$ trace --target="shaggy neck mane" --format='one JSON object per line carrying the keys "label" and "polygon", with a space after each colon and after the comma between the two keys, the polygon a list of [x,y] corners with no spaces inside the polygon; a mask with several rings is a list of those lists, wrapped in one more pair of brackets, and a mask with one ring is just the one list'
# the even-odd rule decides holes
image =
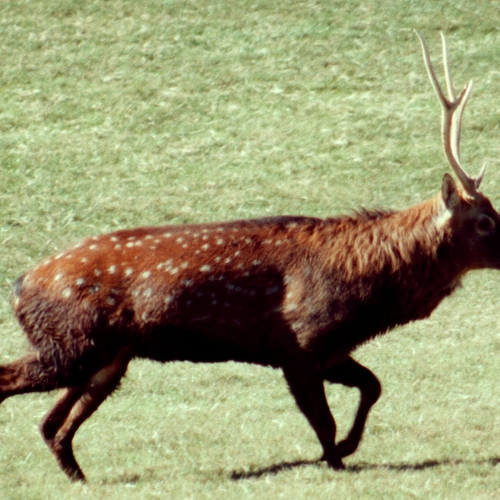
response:
{"label": "shaggy neck mane", "polygon": [[326,247],[331,252],[328,256],[329,265],[333,271],[342,272],[345,276],[346,281],[371,278],[377,275],[399,275],[406,281],[412,281],[410,275],[415,274],[414,278],[419,282],[439,264],[439,275],[446,281],[452,279],[460,273],[454,260],[445,258],[451,249],[451,229],[443,220],[446,209],[439,195],[427,201],[403,211],[387,211],[383,210],[369,211],[361,209],[353,216],[339,217],[328,221],[329,230],[324,231],[329,243]]}

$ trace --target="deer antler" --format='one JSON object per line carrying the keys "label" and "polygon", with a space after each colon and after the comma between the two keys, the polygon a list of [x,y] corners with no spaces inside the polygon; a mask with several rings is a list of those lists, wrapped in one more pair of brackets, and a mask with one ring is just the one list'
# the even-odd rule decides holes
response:
{"label": "deer antler", "polygon": [[448,97],[446,97],[440,86],[434,71],[427,45],[420,33],[416,32],[421,44],[423,53],[424,61],[431,83],[436,93],[441,104],[442,112],[442,140],[445,153],[451,166],[461,183],[465,191],[470,197],[475,198],[478,193],[478,189],[484,176],[485,170],[485,165],[477,178],[470,177],[465,171],[461,165],[459,152],[461,127],[463,112],[471,91],[472,81],[469,82],[457,98],[455,92],[452,81],[447,48],[444,35],[441,33],[443,52],[443,63]]}

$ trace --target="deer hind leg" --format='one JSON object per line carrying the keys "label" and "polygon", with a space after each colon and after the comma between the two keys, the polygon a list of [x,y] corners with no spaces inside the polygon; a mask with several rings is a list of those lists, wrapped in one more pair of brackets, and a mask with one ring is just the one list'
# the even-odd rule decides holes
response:
{"label": "deer hind leg", "polygon": [[378,399],[381,393],[381,386],[379,381],[375,375],[367,368],[357,362],[350,357],[347,362],[341,365],[336,365],[329,369],[325,375],[325,380],[334,383],[338,383],[350,387],[357,387],[360,391],[361,395],[359,407],[352,427],[348,435],[345,439],[338,443],[337,449],[341,457],[347,456],[353,453],[357,448],[361,439],[369,412]]}
{"label": "deer hind leg", "polygon": [[37,353],[33,353],[18,360],[0,367],[0,402],[11,396],[24,393],[48,391],[60,387],[60,382],[55,371],[49,369],[40,360]]}
{"label": "deer hind leg", "polygon": [[85,391],[86,385],[81,385],[76,387],[68,388],[63,389],[60,393],[56,403],[50,411],[44,418],[40,426],[40,430],[45,441],[50,446],[58,431],[63,424],[72,408]]}
{"label": "deer hind leg", "polygon": [[104,400],[109,396],[118,385],[127,368],[130,356],[126,351],[122,351],[111,363],[94,374],[86,384],[66,389],[59,398],[55,405],[43,421],[41,425],[41,432],[49,448],[55,456],[60,468],[74,481],[86,479],[74,456],[72,442],[74,435],[83,422],[93,414]]}
{"label": "deer hind leg", "polygon": [[324,452],[322,459],[327,461],[330,466],[336,469],[345,469],[341,457],[335,445],[336,426],[335,421],[330,411],[326,398],[323,381],[323,377],[313,369],[309,369],[303,364],[298,364],[293,367],[284,368],[284,374],[289,386],[291,392],[299,408],[306,417],[316,433]]}

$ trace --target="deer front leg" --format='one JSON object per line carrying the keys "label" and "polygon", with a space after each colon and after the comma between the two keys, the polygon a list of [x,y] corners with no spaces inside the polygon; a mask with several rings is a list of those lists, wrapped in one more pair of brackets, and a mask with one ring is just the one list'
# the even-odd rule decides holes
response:
{"label": "deer front leg", "polygon": [[316,433],[324,452],[322,459],[327,461],[330,466],[335,469],[344,469],[340,454],[335,446],[336,424],[328,406],[324,389],[323,378],[320,374],[301,363],[293,366],[289,366],[283,369],[284,375],[288,383],[291,392],[299,408],[306,417]]}
{"label": "deer front leg", "polygon": [[337,444],[337,451],[342,458],[353,453],[357,448],[361,439],[369,412],[381,394],[381,386],[379,381],[375,375],[368,369],[351,358],[348,358],[347,362],[340,365],[336,365],[327,370],[324,379],[332,383],[338,383],[350,387],[357,387],[360,391],[361,395],[359,407],[352,427],[347,437]]}

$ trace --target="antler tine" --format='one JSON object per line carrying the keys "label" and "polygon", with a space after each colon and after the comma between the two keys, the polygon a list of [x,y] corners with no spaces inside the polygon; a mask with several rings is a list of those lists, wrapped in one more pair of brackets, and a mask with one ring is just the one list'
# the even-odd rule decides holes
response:
{"label": "antler tine", "polygon": [[461,164],[459,151],[460,143],[461,124],[464,110],[471,91],[472,81],[469,82],[457,98],[455,92],[452,81],[447,48],[444,35],[442,33],[443,63],[448,97],[446,97],[437,79],[431,60],[427,45],[420,33],[416,32],[422,47],[424,62],[432,85],[440,102],[442,110],[442,137],[443,147],[447,158],[453,170],[459,179],[466,193],[472,197],[476,197],[478,189],[484,174],[484,167],[478,178],[474,179],[466,173]]}
{"label": "antler tine", "polygon": [[484,177],[486,170],[486,164],[483,164],[483,166],[479,174],[475,179],[476,190],[477,189],[479,189],[479,187]]}
{"label": "antler tine", "polygon": [[448,51],[445,36],[441,31],[442,48],[443,56],[443,63],[446,83],[448,95],[449,100],[456,100],[456,96],[452,80],[449,59],[449,55]]}

